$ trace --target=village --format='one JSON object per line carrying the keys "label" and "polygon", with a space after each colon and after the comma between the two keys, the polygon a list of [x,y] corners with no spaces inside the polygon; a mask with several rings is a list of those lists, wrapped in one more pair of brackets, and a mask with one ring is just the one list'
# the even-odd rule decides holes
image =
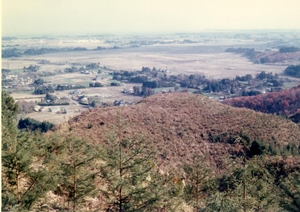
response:
{"label": "village", "polygon": [[27,104],[24,102],[30,102],[31,108],[23,111],[24,114],[34,112],[48,113],[62,115],[69,115],[79,114],[85,110],[92,108],[114,106],[127,106],[135,103],[147,96],[159,93],[176,92],[181,92],[200,93],[219,101],[240,96],[250,96],[264,93],[280,91],[286,84],[294,82],[287,77],[281,76],[263,71],[255,76],[248,74],[244,76],[238,76],[234,79],[209,79],[205,75],[195,74],[182,74],[174,75],[168,70],[159,69],[146,67],[142,67],[141,71],[107,70],[100,66],[100,63],[92,63],[79,67],[73,66],[64,70],[64,77],[76,74],[82,79],[84,79],[81,83],[71,84],[64,83],[59,85],[53,81],[49,81],[47,77],[39,77],[38,67],[34,66],[25,67],[23,72],[13,72],[9,70],[2,70],[2,88],[11,91],[21,91],[28,94],[22,97],[16,96],[15,100],[22,104]]}
{"label": "village", "polygon": [[[2,89],[10,93],[20,106],[20,111],[23,115],[41,120],[51,120],[56,123],[61,122],[92,108],[115,106],[128,106],[136,103],[148,96],[159,93],[186,92],[204,95],[217,101],[242,96],[251,96],[270,92],[274,92],[297,85],[297,79],[284,75],[284,71],[287,65],[283,63],[277,64],[255,63],[246,56],[254,51],[256,57],[261,53],[275,53],[277,59],[278,54],[287,55],[286,51],[280,54],[280,50],[291,51],[295,48],[283,48],[279,49],[273,46],[281,45],[283,41],[260,34],[254,34],[250,36],[225,33],[221,35],[212,32],[201,34],[181,34],[169,36],[149,36],[115,37],[108,36],[80,37],[60,37],[55,39],[50,37],[24,38],[7,38],[3,40],[2,83]],[[250,45],[257,49],[245,48]],[[294,56],[299,53],[293,52]]]}

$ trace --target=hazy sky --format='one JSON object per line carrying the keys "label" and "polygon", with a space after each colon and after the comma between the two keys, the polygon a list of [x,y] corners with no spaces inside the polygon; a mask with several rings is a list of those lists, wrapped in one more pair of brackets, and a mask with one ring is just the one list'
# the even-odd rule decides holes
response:
{"label": "hazy sky", "polygon": [[2,32],[3,36],[21,35],[66,34],[74,33],[78,34],[103,33],[129,33],[138,32],[142,33],[179,32],[195,32],[207,29],[300,29],[300,0],[2,0]]}

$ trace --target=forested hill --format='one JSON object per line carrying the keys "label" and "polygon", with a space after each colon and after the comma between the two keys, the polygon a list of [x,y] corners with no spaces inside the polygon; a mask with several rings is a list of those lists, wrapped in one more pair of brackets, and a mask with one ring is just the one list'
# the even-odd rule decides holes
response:
{"label": "forested hill", "polygon": [[300,105],[300,84],[299,86],[277,92],[274,92],[266,94],[261,94],[256,96],[246,97],[240,97],[224,100],[223,103],[229,105],[236,107],[243,107],[255,110],[261,112],[282,115],[291,115],[299,113]]}
{"label": "forested hill", "polygon": [[263,147],[271,149],[276,146],[283,148],[290,144],[300,145],[300,132],[298,126],[292,122],[280,117],[255,112],[251,110],[235,108],[219,103],[204,96],[200,95],[181,93],[167,94],[155,95],[147,98],[135,105],[128,107],[113,107],[102,109],[95,109],[85,112],[69,121],[68,125],[59,127],[62,132],[72,130],[72,132],[81,137],[85,137],[94,144],[102,143],[118,119],[122,119],[126,125],[126,129],[124,133],[131,135],[139,133],[145,136],[150,147],[157,150],[157,158],[162,164],[169,165],[179,164],[183,161],[190,160],[194,154],[206,155],[210,155],[215,167],[222,156],[236,151],[233,143],[237,137],[244,137],[249,141],[249,145],[255,141],[260,142]]}
{"label": "forested hill", "polygon": [[2,211],[125,211],[163,212],[168,211],[275,211],[300,211],[300,134],[298,125],[284,118],[256,112],[252,110],[235,108],[219,103],[201,95],[182,93],[164,94],[151,96],[132,106],[126,107],[113,107],[101,109],[92,109],[57,127],[56,131],[49,131],[44,134],[18,129],[16,121],[18,106],[6,92],[2,92]]}

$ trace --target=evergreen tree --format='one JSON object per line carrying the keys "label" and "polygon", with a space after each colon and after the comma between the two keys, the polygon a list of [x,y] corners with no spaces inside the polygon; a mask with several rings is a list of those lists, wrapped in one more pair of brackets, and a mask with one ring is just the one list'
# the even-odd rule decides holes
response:
{"label": "evergreen tree", "polygon": [[205,203],[205,200],[209,194],[209,190],[207,189],[209,181],[209,178],[213,176],[212,170],[209,167],[207,163],[206,165],[205,158],[201,157],[197,155],[196,154],[193,158],[192,164],[185,164],[184,166],[184,170],[186,174],[187,178],[186,180],[185,195],[184,197],[186,202],[193,207],[195,211],[200,211],[201,207],[202,209]]}
{"label": "evergreen tree", "polygon": [[2,106],[2,112],[1,116],[2,122],[2,147],[8,145],[10,141],[14,140],[15,135],[16,136],[18,129],[17,131],[16,122],[16,117],[18,113],[18,104],[16,104],[13,98],[6,92],[2,91],[2,103],[1,108]]}
{"label": "evergreen tree", "polygon": [[156,209],[161,212],[174,211],[183,211],[185,210],[184,205],[185,207],[184,200],[184,192],[186,185],[185,178],[179,175],[183,175],[176,172],[179,170],[172,170],[174,171],[170,171],[165,174],[158,176],[161,178],[159,183],[158,184],[162,194],[159,202],[158,207],[155,207],[151,210]]}
{"label": "evergreen tree", "polygon": [[16,117],[18,109],[17,105],[12,98],[6,92],[2,92],[2,210],[29,210],[42,200],[50,189],[51,181],[50,177],[46,168],[38,158],[36,153],[36,144],[39,136],[26,132],[19,132],[16,125]]}
{"label": "evergreen tree", "polygon": [[259,156],[250,157],[251,154],[249,142],[248,142],[242,138],[237,138],[236,143],[241,143],[240,148],[242,152],[242,158],[236,158],[231,162],[236,164],[230,169],[228,169],[229,173],[217,178],[215,182],[216,190],[215,194],[211,195],[208,201],[207,207],[204,211],[264,211],[268,210],[275,211],[280,211],[278,193],[278,189],[275,184],[275,178],[270,173],[266,167],[266,162],[263,154]]}
{"label": "evergreen tree", "polygon": [[280,203],[282,207],[289,211],[294,211],[292,212],[300,211],[300,172],[298,171],[292,172],[294,173],[289,174],[289,176],[282,179],[281,180],[280,187],[282,192],[281,193],[281,201]]}
{"label": "evergreen tree", "polygon": [[[59,168],[56,174],[60,176],[59,185],[56,189],[55,193],[63,197],[68,206],[64,205],[63,207],[73,211],[80,210],[79,208],[85,203],[87,197],[92,197],[96,195],[96,188],[95,181],[98,170],[97,171],[94,164],[99,158],[99,153],[97,148],[88,144],[85,140],[69,135],[61,142],[57,141],[56,143],[60,145],[59,150],[56,154],[54,160],[56,164]],[[72,204],[70,207],[70,201]]]}
{"label": "evergreen tree", "polygon": [[8,143],[4,144],[4,148],[2,150],[2,184],[3,182],[2,191],[2,210],[10,210],[14,208],[23,211],[38,207],[38,203],[42,202],[46,196],[47,192],[54,188],[53,180],[56,178],[52,177],[44,163],[44,161],[39,158],[36,151],[36,146],[37,136],[27,132],[18,132],[14,139]]}
{"label": "evergreen tree", "polygon": [[154,156],[154,152],[148,152],[149,148],[144,137],[139,135],[133,136],[128,136],[126,133],[126,127],[119,116],[115,126],[115,127],[110,134],[106,143],[107,145],[105,155],[105,164],[100,167],[100,176],[105,187],[100,190],[105,199],[106,205],[106,211],[117,211],[121,212],[126,211],[147,211],[147,209],[154,207],[156,203],[159,203],[161,192],[159,188],[159,182],[154,172],[155,163],[151,160]]}

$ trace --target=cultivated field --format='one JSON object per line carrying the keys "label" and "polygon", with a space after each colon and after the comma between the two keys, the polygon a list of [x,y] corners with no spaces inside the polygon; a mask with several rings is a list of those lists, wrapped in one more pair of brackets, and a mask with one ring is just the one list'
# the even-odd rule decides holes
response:
{"label": "cultivated field", "polygon": [[[158,69],[169,70],[169,74],[203,74],[207,77],[216,79],[223,78],[234,78],[238,75],[243,75],[250,74],[254,75],[263,71],[282,74],[287,65],[269,65],[255,64],[238,54],[228,53],[223,52],[230,47],[235,47],[268,48],[267,43],[257,43],[253,41],[247,41],[234,43],[228,42],[200,44],[193,44],[151,45],[132,48],[109,49],[94,51],[85,51],[47,54],[22,57],[18,58],[2,60],[2,68],[8,68],[13,70],[22,72],[23,66],[36,65],[40,66],[39,72],[52,72],[61,70],[61,74],[50,76],[42,77],[47,81],[57,84],[79,84],[88,86],[97,75],[95,69],[93,74],[67,73],[62,72],[67,67],[72,67],[75,63],[78,67],[90,63],[101,63],[99,64],[113,70],[126,70],[131,71],[136,70],[140,70],[144,67],[155,67]],[[134,102],[138,101],[142,98],[121,93],[124,88],[130,89],[136,84],[123,84],[119,87],[110,87],[79,89],[85,94],[92,94],[105,96],[103,102],[111,103],[115,100],[122,100],[130,102]],[[57,114],[46,112],[39,112],[27,115],[38,120],[46,120],[58,123],[65,121],[70,117],[78,114],[83,110],[87,109],[75,103],[70,106],[64,106],[64,108],[70,108],[68,114]],[[109,85],[112,81],[112,77],[107,71],[103,70],[97,81],[105,85]],[[37,97],[28,93],[19,93],[11,95],[15,98]],[[85,43],[83,42],[76,45],[93,49],[93,43]],[[69,90],[55,93],[60,97],[69,96]],[[51,62],[48,64],[41,64],[42,59]],[[60,47],[67,47],[66,42]],[[55,46],[61,46],[57,42]],[[95,49],[99,43],[95,43]],[[31,101],[38,100],[38,99],[29,100]]]}
{"label": "cultivated field", "polygon": [[[75,101],[71,101],[71,105],[55,106],[45,106],[43,112],[36,112],[24,115],[23,118],[29,117],[41,121],[48,121],[57,124],[67,121],[71,117],[81,114],[84,110],[89,110],[89,106],[82,105]],[[116,100],[123,100],[124,102],[135,103],[141,100],[143,97],[122,93],[124,88],[129,89],[138,84],[123,84],[122,86],[112,87],[89,88],[77,90],[81,93],[87,96],[97,96],[98,99],[101,99],[101,102],[112,104]],[[13,93],[12,96],[15,100],[23,99],[26,101],[40,101],[40,98],[46,95],[36,95],[28,93]],[[67,97],[71,98],[71,95],[69,94],[70,90],[66,90],[64,91],[60,91],[53,93],[59,97]],[[47,110],[52,108],[59,108],[67,110],[67,114],[58,114],[54,112],[50,112]]]}
{"label": "cultivated field", "polygon": [[[70,67],[72,63],[80,63],[85,64],[91,62],[100,62],[101,65],[116,70],[141,70],[142,66],[149,67],[154,67],[169,70],[171,74],[189,74],[194,73],[204,74],[209,77],[216,78],[225,78],[223,77],[233,78],[237,75],[253,74],[254,75],[262,71],[271,72],[281,74],[287,66],[254,64],[247,59],[239,55],[230,53],[224,53],[225,49],[233,46],[238,47],[254,46],[259,48],[260,44],[250,43],[242,43],[237,45],[222,43],[221,47],[214,44],[188,44],[159,45],[145,46],[137,48],[131,48],[111,49],[95,51],[72,52],[47,54],[11,60],[8,62],[5,58],[2,62],[3,68],[7,68],[8,64],[11,69],[16,69],[31,64],[35,64],[41,66],[41,71],[45,71],[62,70],[66,67]],[[37,64],[42,60],[48,60],[52,64]],[[261,47],[266,47],[263,44]]]}

